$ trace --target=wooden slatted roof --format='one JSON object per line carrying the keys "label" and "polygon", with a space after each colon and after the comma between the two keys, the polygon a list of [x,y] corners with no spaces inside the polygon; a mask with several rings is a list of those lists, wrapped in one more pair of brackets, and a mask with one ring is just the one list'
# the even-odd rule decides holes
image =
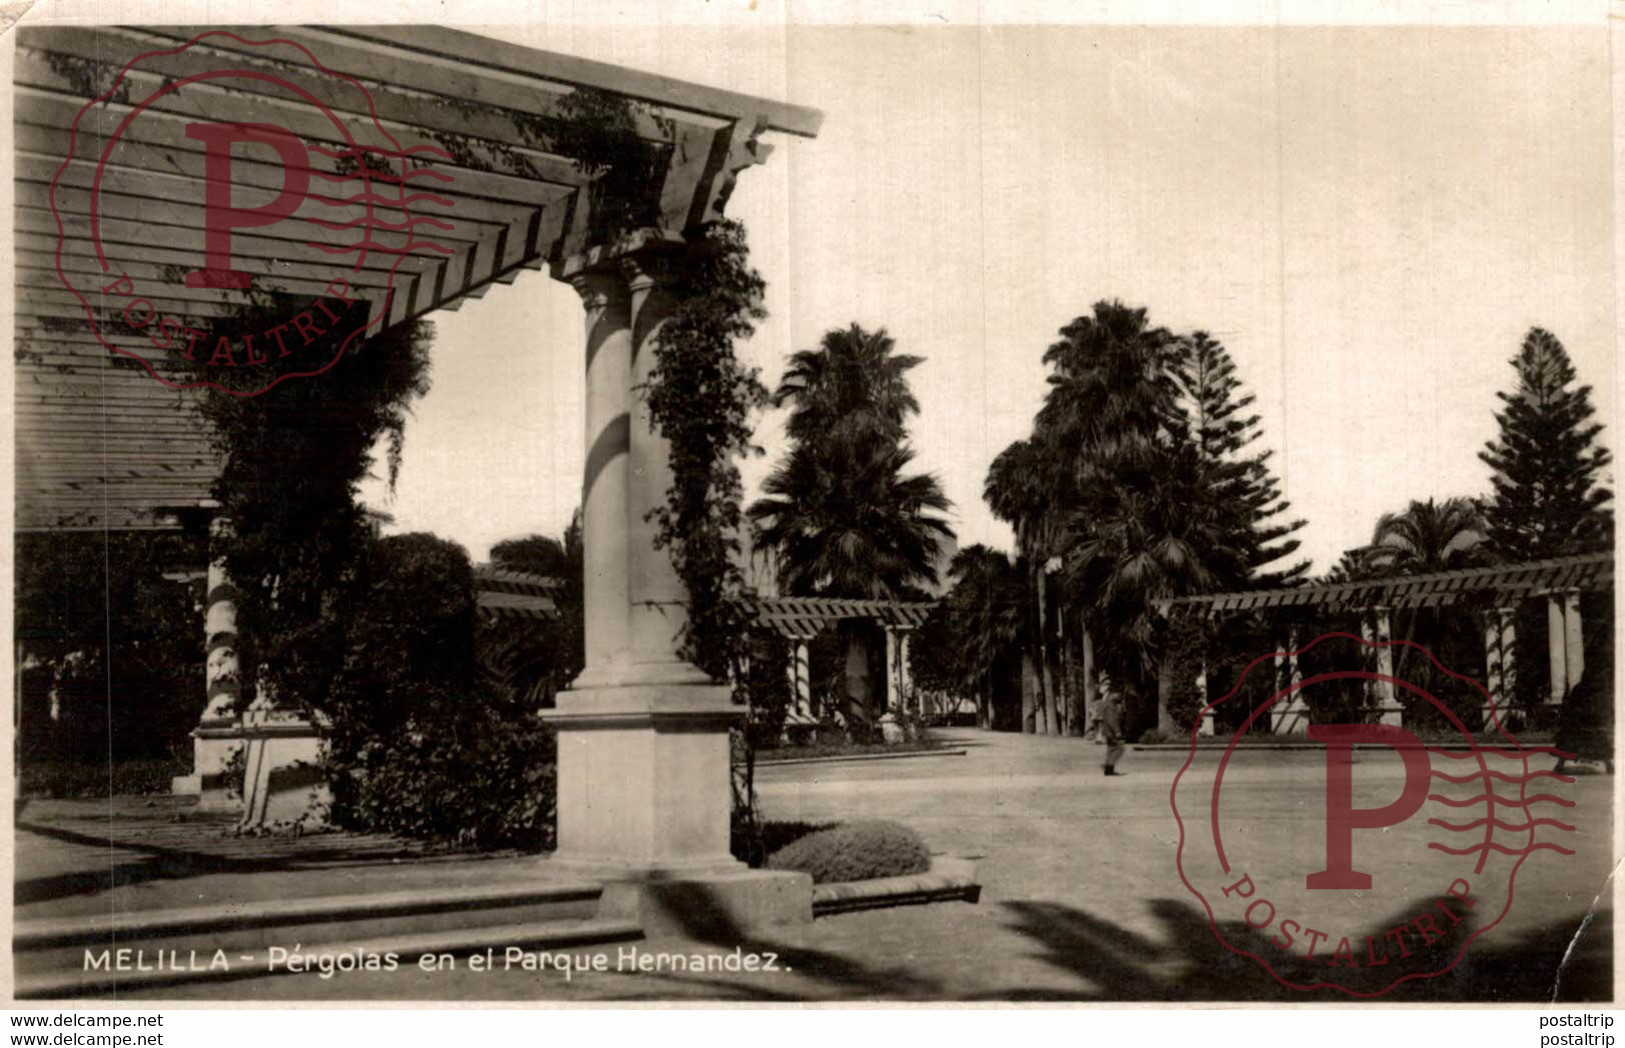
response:
{"label": "wooden slatted roof", "polygon": [[[645,189],[659,222],[642,235],[669,240],[720,216],[737,174],[768,155],[758,136],[769,130],[811,137],[821,122],[816,111],[455,31],[428,27],[235,27],[119,27],[50,26],[19,29],[14,72],[17,519],[19,529],[173,527],[176,509],[206,505],[217,464],[190,393],[167,388],[135,361],[113,353],[89,326],[92,319],[110,345],[154,358],[141,336],[116,323],[123,300],[97,301],[95,291],[123,272],[160,313],[203,322],[239,306],[241,293],[185,286],[180,275],[203,265],[206,153],[187,125],[199,122],[267,123],[285,128],[310,148],[311,196],[322,195],[321,177],[347,170],[314,158],[358,144],[435,149],[434,181],[412,181],[414,216],[434,219],[433,239],[444,251],[412,249],[412,228],[364,227],[380,249],[347,260],[346,280],[390,327],[423,317],[583,251],[593,233],[594,174],[536,130],[575,91],[602,91],[635,101],[636,134],[665,159]],[[256,287],[308,298],[321,295],[335,274],[331,226],[370,219],[365,204],[305,200],[288,221],[232,233],[234,267],[253,274]],[[268,148],[236,154],[231,175],[239,193],[260,193],[256,207],[280,192],[286,172]],[[333,113],[330,120],[295,94],[318,95]],[[90,235],[93,196],[105,266]],[[66,287],[63,278],[92,296],[88,307]],[[140,107],[122,135],[114,131]]]}
{"label": "wooden slatted roof", "polygon": [[845,619],[866,619],[887,627],[913,629],[922,624],[937,603],[932,601],[851,600],[828,598],[750,597],[744,604],[756,623],[793,640],[810,640]]}
{"label": "wooden slatted roof", "polygon": [[1291,607],[1317,607],[1333,609],[1352,609],[1378,607],[1421,607],[1453,604],[1478,595],[1508,602],[1545,593],[1572,589],[1603,590],[1613,586],[1613,553],[1598,553],[1511,565],[1271,590],[1222,593],[1174,599],[1160,604],[1165,612],[1192,611],[1217,613]]}
{"label": "wooden slatted roof", "polygon": [[475,567],[477,607],[480,614],[490,618],[515,617],[543,620],[554,618],[558,613],[557,595],[566,586],[563,580],[531,573],[508,570],[485,565]]}
{"label": "wooden slatted roof", "polygon": [[[773,598],[752,595],[741,600],[742,609],[756,625],[795,640],[810,640],[845,619],[866,619],[891,628],[912,629],[922,624],[937,602],[927,601],[848,600],[824,598]],[[556,597],[565,584],[559,579],[483,565],[475,569],[479,613],[489,617],[518,617],[542,620],[554,617],[558,611]]]}

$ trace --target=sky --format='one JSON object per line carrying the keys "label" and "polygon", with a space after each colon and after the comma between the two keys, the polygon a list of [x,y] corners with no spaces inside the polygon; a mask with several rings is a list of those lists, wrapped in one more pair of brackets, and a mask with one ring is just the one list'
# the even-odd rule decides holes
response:
{"label": "sky", "polygon": [[[1476,453],[1495,433],[1496,391],[1512,385],[1511,359],[1530,325],[1551,329],[1569,350],[1613,441],[1612,180],[1609,41],[1604,28],[981,26],[652,25],[635,19],[588,25],[563,19],[484,31],[519,42],[816,107],[826,115],[817,140],[771,136],[773,156],[742,175],[728,212],[746,224],[772,316],[739,352],[775,385],[789,354],[852,322],[889,331],[901,351],[926,358],[911,376],[923,410],[911,426],[918,466],[941,478],[960,543],[1012,544],[980,498],[988,462],[1007,444],[1028,434],[1046,385],[1040,357],[1061,327],[1103,298],[1148,308],[1152,322],[1180,332],[1204,328],[1229,347],[1254,406],[1316,571],[1367,540],[1378,517],[1415,499],[1485,493],[1489,475]],[[479,559],[503,537],[561,532],[579,501],[582,443],[583,312],[572,289],[530,271],[458,311],[435,314],[434,388],[415,408],[397,489],[369,484],[367,502],[395,516],[394,530],[428,530],[461,542]],[[744,464],[749,496],[783,449],[781,412],[763,415],[756,436],[768,455]]]}

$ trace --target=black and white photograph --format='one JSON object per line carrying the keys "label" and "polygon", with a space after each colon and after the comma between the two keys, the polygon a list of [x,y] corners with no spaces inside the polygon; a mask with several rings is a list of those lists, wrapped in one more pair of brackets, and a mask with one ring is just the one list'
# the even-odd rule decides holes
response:
{"label": "black and white photograph", "polygon": [[10,378],[12,779],[10,999],[17,1009],[302,1006],[1348,1008],[1511,1006],[1506,1044],[1604,1044],[1615,996],[1615,783],[1616,60],[1607,4],[1177,6],[689,0],[611,5],[41,3],[4,15],[1,132],[9,137]]}

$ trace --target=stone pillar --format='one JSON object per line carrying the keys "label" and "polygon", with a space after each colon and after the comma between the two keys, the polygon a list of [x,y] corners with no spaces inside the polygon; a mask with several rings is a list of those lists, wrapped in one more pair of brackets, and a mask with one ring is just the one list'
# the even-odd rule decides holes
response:
{"label": "stone pillar", "polygon": [[898,711],[898,681],[896,669],[896,637],[894,629],[889,626],[883,626],[884,638],[885,686],[885,710],[894,713]]}
{"label": "stone pillar", "polygon": [[1095,730],[1098,718],[1099,690],[1099,681],[1096,673],[1092,635],[1086,624],[1083,629],[1081,648],[1082,669],[1084,693],[1084,734],[1089,735]]}
{"label": "stone pillar", "polygon": [[1567,694],[1569,678],[1567,663],[1567,632],[1563,602],[1557,595],[1548,596],[1548,638],[1550,685],[1547,704],[1560,704]]}
{"label": "stone pillar", "polygon": [[1490,704],[1485,708],[1483,728],[1488,732],[1497,729],[1497,718],[1500,718],[1500,726],[1504,727],[1506,714],[1512,707],[1514,699],[1515,673],[1514,653],[1515,649],[1515,608],[1495,608],[1485,616],[1486,686],[1490,696]]}
{"label": "stone pillar", "polygon": [[809,657],[807,644],[803,641],[795,641],[792,646],[788,672],[791,689],[793,715],[810,718],[814,715],[811,707]]}
{"label": "stone pillar", "polygon": [[1199,706],[1202,711],[1201,723],[1197,733],[1201,736],[1212,736],[1216,733],[1214,713],[1207,708],[1209,701],[1207,668],[1204,660],[1200,665],[1196,679],[1196,687]]}
{"label": "stone pillar", "polygon": [[644,516],[663,502],[670,480],[666,442],[653,431],[646,404],[635,390],[652,372],[657,332],[673,304],[664,280],[674,256],[654,257],[647,248],[612,260],[573,258],[554,271],[581,291],[587,310],[587,454],[583,511],[587,667],[543,716],[558,732],[557,849],[548,866],[561,873],[631,880],[706,878],[745,869],[729,852],[731,804],[729,727],[743,711],[730,701],[730,692],[677,655],[687,597],[665,551],[654,549],[655,525]]}
{"label": "stone pillar", "polygon": [[912,694],[915,700],[914,713],[922,719],[928,715],[927,703],[923,691],[915,692],[912,682],[911,670],[909,662],[911,630],[901,628],[898,632],[898,676],[900,692],[906,696]]}
{"label": "stone pillar", "polygon": [[[1278,734],[1294,734],[1305,733],[1309,724],[1309,709],[1301,691],[1295,690],[1277,700],[1271,708],[1271,731]],[[1299,637],[1297,627],[1292,627],[1289,631],[1284,651],[1278,654],[1275,659],[1276,677],[1276,688],[1278,693],[1290,687],[1295,689],[1303,681],[1296,653]]]}
{"label": "stone pillar", "polygon": [[629,457],[631,438],[632,335],[629,290],[618,271],[611,270],[578,274],[571,280],[586,310],[585,466],[582,499],[585,665],[575,684],[580,688],[623,678],[629,661],[630,574],[628,536]]}
{"label": "stone pillar", "polygon": [[230,521],[216,514],[209,526],[210,559],[205,576],[204,622],[206,706],[192,735],[194,742],[194,774],[174,780],[174,792],[197,794],[199,810],[236,810],[242,802],[240,782],[228,781],[227,769],[244,745],[240,721],[243,711],[240,701],[242,684],[239,651],[240,640],[237,625],[239,593],[227,573],[223,549],[231,534]]}
{"label": "stone pillar", "polygon": [[[1394,672],[1393,649],[1388,645],[1391,640],[1391,608],[1380,606],[1372,609],[1375,643],[1382,645],[1375,650],[1376,673],[1392,679]],[[1378,706],[1381,711],[1380,722],[1385,725],[1402,726],[1403,715],[1398,703],[1396,687],[1390,679],[1374,682]]]}
{"label": "stone pillar", "polygon": [[1577,686],[1585,672],[1583,645],[1583,627],[1579,590],[1570,590],[1564,596],[1563,604],[1565,627],[1565,657],[1567,692]]}

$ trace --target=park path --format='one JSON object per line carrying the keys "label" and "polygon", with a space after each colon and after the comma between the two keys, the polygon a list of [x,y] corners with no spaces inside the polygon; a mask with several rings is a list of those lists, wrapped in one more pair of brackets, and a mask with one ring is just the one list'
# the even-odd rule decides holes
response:
{"label": "park path", "polygon": [[[761,766],[757,785],[765,817],[816,821],[887,817],[913,826],[937,852],[975,858],[984,891],[980,904],[943,903],[822,917],[808,927],[735,944],[651,940],[638,946],[645,951],[728,953],[736,946],[779,954],[780,972],[635,973],[611,971],[572,978],[515,971],[358,974],[326,981],[287,977],[151,993],[153,998],[590,1001],[599,1000],[930,1000],[1347,1001],[1340,995],[1309,996],[1280,987],[1256,966],[1219,946],[1203,912],[1179,882],[1173,865],[1178,832],[1169,807],[1169,787],[1185,756],[1177,751],[1130,751],[1119,779],[1100,775],[1100,748],[1086,741],[953,730],[940,733],[967,753],[878,761]],[[1583,778],[1573,785],[1576,857],[1535,854],[1520,877],[1519,904],[1508,920],[1481,939],[1450,975],[1403,985],[1389,1000],[1543,1000],[1567,949],[1563,994],[1586,996],[1611,986],[1611,914],[1601,910],[1582,936],[1576,934],[1611,868],[1611,777]],[[1225,782],[1239,802],[1268,814],[1255,845],[1267,854],[1303,860],[1304,839],[1318,840],[1324,793],[1323,755],[1313,751],[1239,753]],[[1379,789],[1399,771],[1378,761],[1362,766],[1361,778]],[[524,876],[522,860],[491,860],[490,875]],[[305,884],[332,874],[304,872]]]}

